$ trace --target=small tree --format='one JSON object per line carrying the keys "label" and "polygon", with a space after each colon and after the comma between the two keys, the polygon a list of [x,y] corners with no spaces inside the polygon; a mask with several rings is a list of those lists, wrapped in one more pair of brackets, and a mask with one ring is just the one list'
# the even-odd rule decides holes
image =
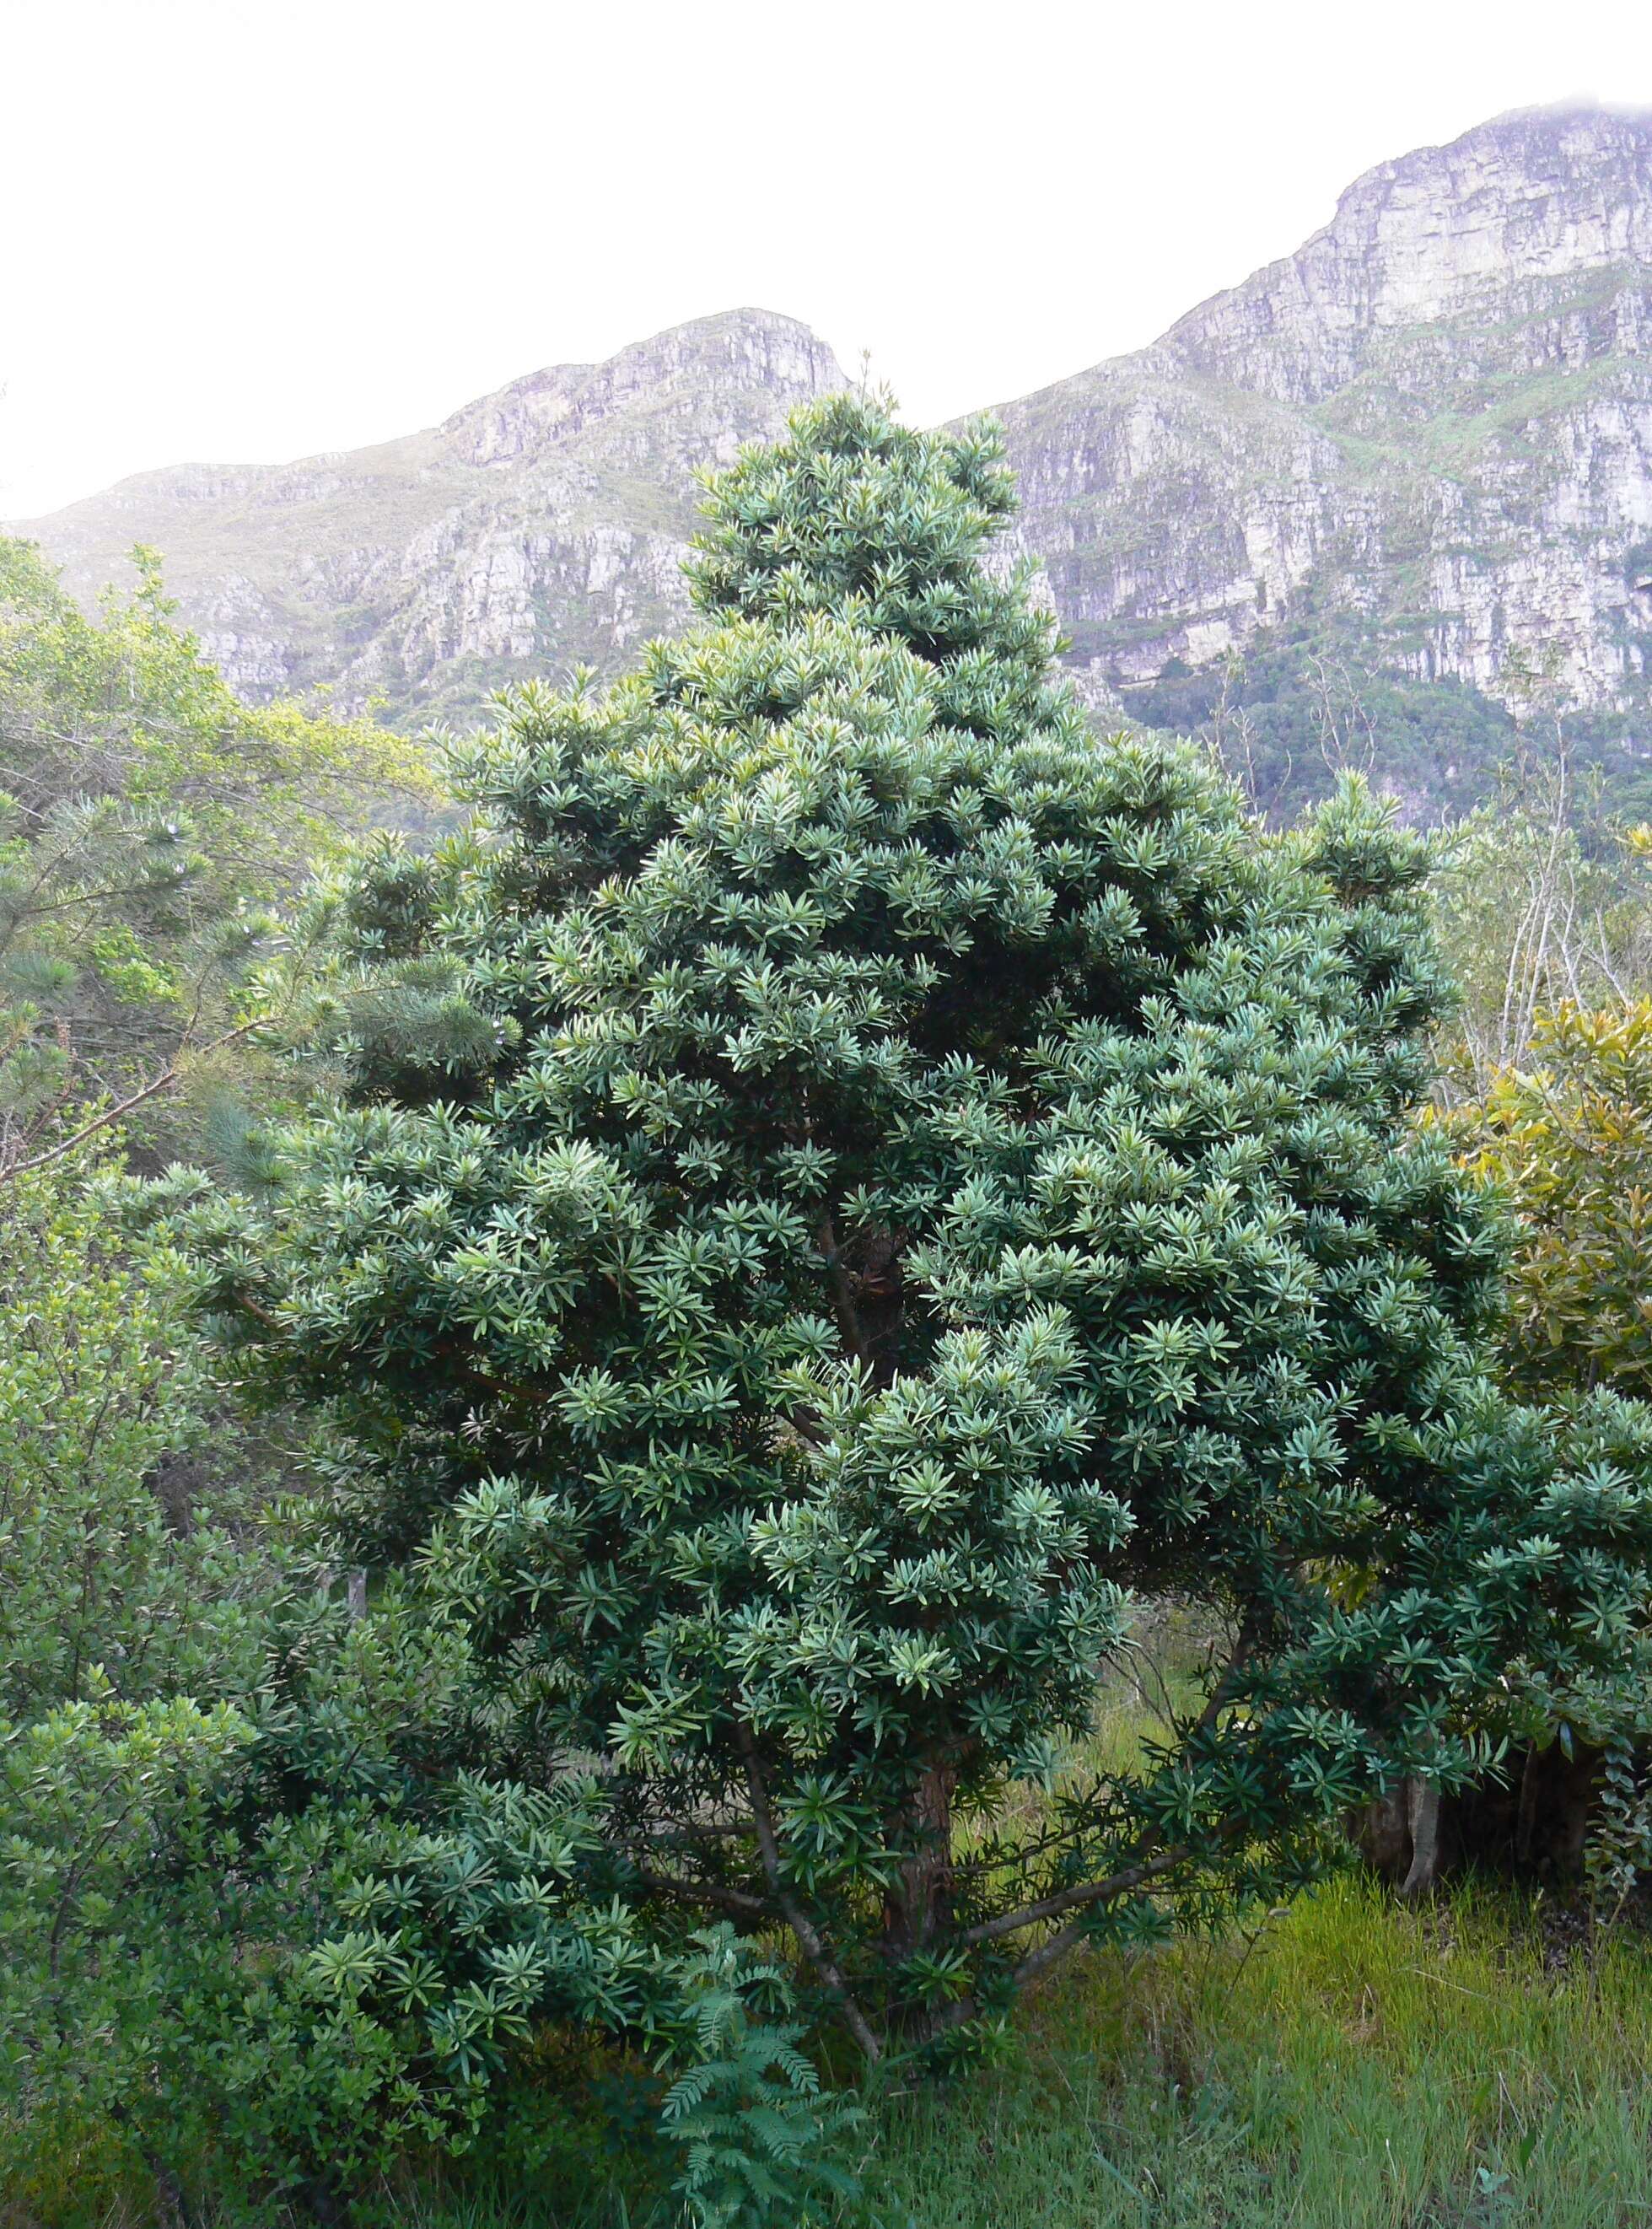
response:
{"label": "small tree", "polygon": [[[342,1555],[408,1571],[467,1641],[475,1764],[540,1786],[595,1757],[614,1879],[668,1930],[723,1914],[749,1931],[788,1928],[826,2003],[875,2060],[895,2041],[961,2032],[1084,1939],[1144,1940],[1305,1879],[1341,1808],[1406,1770],[1448,1782],[1487,1759],[1483,1700],[1516,1654],[1551,1645],[1565,1677],[1632,1644],[1652,1516],[1642,1420],[1614,1410],[1566,1452],[1484,1386],[1478,1343],[1495,1288],[1496,1243],[1443,1143],[1411,1125],[1443,992],[1418,894],[1430,855],[1352,783],[1299,835],[1269,840],[1212,765],[1192,749],[1090,736],[1051,666],[1051,626],[978,557],[1012,502],[993,431],[915,434],[864,398],[820,404],[718,482],[692,577],[705,624],[610,690],[524,691],[459,766],[477,821],[431,861],[382,848],[315,901],[340,956],[316,1028],[338,1066],[345,1102],[286,1134],[284,1185],[265,1207],[209,1198],[190,1215],[209,1309],[254,1378],[330,1415]],[[1088,1769],[1082,1746],[1097,1680],[1128,1655],[1136,1606],[1158,1596],[1194,1603],[1212,1639],[1200,1696],[1135,1770]],[[1006,1826],[1000,1799],[1016,1778],[1051,1791],[1037,1827]]]}
{"label": "small tree", "polygon": [[1452,831],[1437,884],[1440,944],[1459,991],[1459,1003],[1441,1050],[1446,1097],[1482,1097],[1504,1071],[1532,1065],[1533,1037],[1543,1016],[1563,1004],[1603,1008],[1627,1002],[1647,979],[1652,934],[1652,830],[1623,827],[1604,812],[1598,780],[1577,776],[1559,744],[1552,755],[1527,750],[1500,770],[1498,795]]}
{"label": "small tree", "polygon": [[418,754],[370,723],[322,717],[289,701],[244,705],[174,618],[155,552],[137,549],[138,587],[126,599],[108,592],[95,620],[77,608],[33,545],[0,536],[0,1175],[61,1155],[95,1109],[101,1127],[114,1108],[147,1126],[185,1073],[247,1035],[233,1001],[271,927],[267,902],[298,887],[312,855],[337,850],[344,829],[364,825],[391,794],[429,795]]}
{"label": "small tree", "polygon": [[[1527,1397],[1588,1414],[1599,1391],[1645,1397],[1652,1390],[1652,1008],[1646,999],[1597,1008],[1565,999],[1531,1021],[1520,1061],[1492,1074],[1481,1096],[1453,1110],[1444,1122],[1471,1175],[1493,1185],[1510,1215],[1511,1247],[1500,1339],[1501,1376]],[[1613,1910],[1652,1861],[1652,1798],[1644,1782],[1652,1695],[1642,1654],[1627,1648],[1613,1675],[1546,1693],[1540,1657],[1510,1687],[1527,1748],[1512,1808],[1494,1786],[1456,1809],[1463,1839],[1526,1866],[1574,1873],[1586,1863],[1598,1908]]]}
{"label": "small tree", "polygon": [[177,1264],[132,1264],[87,1188],[84,1165],[20,1174],[0,1192],[0,1539],[9,1581],[0,1595],[0,1723],[25,1723],[77,1701],[140,1703],[183,1693],[215,1695],[256,1681],[260,1645],[247,1622],[267,1573],[254,1538],[247,1454],[219,1423],[209,1509],[198,1512],[174,1486],[178,1469],[205,1449],[225,1394],[184,1314]]}

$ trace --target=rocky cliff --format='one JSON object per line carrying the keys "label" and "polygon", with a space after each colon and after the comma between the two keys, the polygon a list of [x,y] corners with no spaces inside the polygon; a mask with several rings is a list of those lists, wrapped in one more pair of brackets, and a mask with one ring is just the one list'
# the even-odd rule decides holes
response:
{"label": "rocky cliff", "polygon": [[796,321],[752,310],[696,321],[628,348],[605,363],[544,369],[467,406],[435,427],[376,446],[271,468],[189,466],[140,476],[22,529],[63,563],[67,585],[82,594],[123,574],[125,552],[139,542],[159,549],[183,615],[239,691],[254,697],[329,683],[344,705],[377,701],[403,721],[471,716],[501,683],[586,661],[614,667],[639,639],[679,624],[688,607],[678,568],[699,501],[695,472],[731,459],[741,443],[773,437],[796,403],[844,383],[832,353]]}
{"label": "rocky cliff", "polygon": [[[1152,725],[1234,724],[1276,791],[1301,786],[1302,758],[1357,741],[1419,800],[1461,803],[1502,747],[1537,671],[1591,748],[1630,774],[1639,763],[1652,641],[1652,118],[1580,108],[1512,115],[1372,170],[1346,191],[1330,223],[1295,254],[1190,312],[1154,345],[1000,408],[1024,493],[1018,546],[1041,568],[1089,694]],[[186,613],[242,690],[335,683],[347,703],[378,696],[398,717],[472,712],[499,681],[588,658],[607,667],[685,610],[676,566],[694,517],[693,470],[775,430],[791,405],[842,381],[829,351],[792,320],[744,310],[664,333],[603,363],[537,373],[429,430],[374,449],[266,471],[190,467],[145,476],[29,526],[82,590],[115,575],[132,542],[158,545]]]}
{"label": "rocky cliff", "polygon": [[1369,172],[1345,192],[1331,222],[1295,254],[1190,312],[1154,345],[1010,405],[1003,411],[1023,488],[1022,545],[1045,565],[1081,668],[1150,715],[1179,692],[1164,685],[1244,649],[1256,657],[1294,645],[1298,665],[1323,675],[1327,661],[1481,700],[1483,725],[1527,694],[1526,676],[1546,671],[1559,701],[1581,713],[1620,716],[1642,706],[1652,637],[1652,119],[1584,110],[1514,115]]}

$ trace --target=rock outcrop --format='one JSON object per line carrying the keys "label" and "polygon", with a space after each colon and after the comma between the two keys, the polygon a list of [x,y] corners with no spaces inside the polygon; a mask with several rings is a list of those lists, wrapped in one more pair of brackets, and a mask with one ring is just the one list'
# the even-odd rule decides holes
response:
{"label": "rock outcrop", "polygon": [[641,639],[678,624],[688,609],[679,565],[696,519],[697,469],[730,461],[742,443],[773,437],[796,403],[844,383],[832,354],[801,324],[755,310],[695,321],[627,348],[603,364],[559,367],[530,376],[458,411],[438,427],[378,446],[264,469],[190,466],[140,476],[22,529],[63,563],[67,585],[83,594],[122,575],[125,553],[137,542],[159,548],[183,616],[239,690],[253,697],[328,684],[343,706],[376,703],[402,721],[472,716],[502,683],[587,661],[611,668]]}
{"label": "rock outcrop", "polygon": [[[1016,536],[1071,637],[1074,672],[1096,704],[1157,724],[1198,725],[1243,657],[1255,732],[1286,772],[1303,736],[1336,721],[1303,710],[1333,667],[1352,693],[1381,678],[1383,734],[1410,738],[1392,773],[1422,800],[1446,801],[1488,761],[1534,672],[1626,761],[1639,757],[1652,656],[1652,118],[1576,107],[1513,115],[1373,170],[1346,191],[1330,223],[1295,254],[1188,313],[1154,344],[1000,408],[1024,498]],[[607,669],[686,609],[678,568],[695,515],[694,471],[775,431],[792,405],[843,382],[832,356],[803,325],[742,310],[658,335],[601,364],[543,370],[466,408],[439,427],[376,448],[264,470],[191,466],[143,476],[28,527],[83,592],[114,576],[133,541],[158,546],[185,613],[239,687],[252,694],[331,683],[346,704],[377,700],[399,719],[473,715],[499,683],[587,659]]]}
{"label": "rock outcrop", "polygon": [[1318,633],[1340,614],[1382,669],[1507,696],[1520,665],[1550,665],[1568,702],[1589,709],[1637,701],[1652,652],[1652,596],[1640,587],[1652,556],[1652,118],[1581,109],[1514,115],[1371,171],[1344,193],[1332,222],[1296,253],[1190,312],[1154,345],[1010,405],[1003,411],[1023,486],[1023,544],[1043,561],[1078,660],[1127,691],[1155,679],[1173,658],[1196,668],[1293,622]]}

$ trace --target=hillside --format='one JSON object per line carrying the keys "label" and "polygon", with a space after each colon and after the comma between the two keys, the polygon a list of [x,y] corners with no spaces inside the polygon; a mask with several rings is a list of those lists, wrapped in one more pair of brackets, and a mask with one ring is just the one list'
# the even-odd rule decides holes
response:
{"label": "hillside", "polygon": [[[1222,726],[1267,794],[1283,797],[1322,780],[1324,749],[1368,756],[1420,806],[1466,802],[1513,736],[1514,718],[1560,712],[1624,793],[1642,782],[1652,579],[1652,119],[1580,107],[1511,115],[1371,170],[1346,191],[1330,223],[1297,251],[1189,312],[1154,344],[1000,407],[1024,496],[1019,547],[1043,568],[1088,695],[1151,726]],[[743,309],[657,335],[601,365],[548,369],[468,406],[436,427],[369,449],[270,469],[190,466],[145,475],[28,525],[82,594],[119,574],[132,542],[159,546],[185,614],[245,693],[331,682],[347,704],[377,697],[395,716],[470,716],[499,682],[588,658],[607,668],[685,608],[676,570],[697,503],[692,472],[775,430],[790,406],[843,380],[830,351],[792,319]]]}
{"label": "hillside", "polygon": [[742,310],[692,323],[627,348],[603,364],[551,367],[459,409],[437,427],[360,451],[314,456],[279,468],[190,465],[140,476],[21,529],[64,565],[67,585],[83,596],[125,573],[125,553],[137,542],[160,549],[183,615],[239,691],[253,697],[326,683],[351,707],[376,699],[402,720],[472,715],[502,682],[587,660],[611,666],[637,641],[679,622],[688,608],[678,568],[697,504],[697,468],[730,462],[740,443],[772,436],[795,403],[843,383],[832,354],[795,320]]}
{"label": "hillside", "polygon": [[[1344,193],[1332,222],[1294,254],[1191,312],[1149,350],[1101,365],[1003,409],[1023,492],[1022,543],[1045,567],[1079,666],[1150,724],[1189,725],[1211,710],[1230,653],[1243,649],[1249,670],[1228,685],[1280,777],[1283,754],[1332,723],[1360,750],[1368,713],[1387,769],[1442,802],[1465,788],[1533,693],[1574,711],[1579,732],[1620,758],[1634,753],[1652,641],[1652,119],[1590,110],[1517,114],[1371,171]],[[1546,691],[1522,687],[1522,667],[1552,677]]]}

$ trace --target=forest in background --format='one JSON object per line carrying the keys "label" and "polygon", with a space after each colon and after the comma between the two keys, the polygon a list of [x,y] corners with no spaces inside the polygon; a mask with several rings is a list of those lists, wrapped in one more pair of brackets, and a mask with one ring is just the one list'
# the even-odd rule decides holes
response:
{"label": "forest in background", "polygon": [[[1332,764],[1318,815],[1281,831],[1252,808],[1245,754],[1091,735],[1052,668],[1050,624],[975,562],[1012,500],[990,434],[910,435],[865,397],[814,406],[721,484],[693,574],[704,622],[614,688],[515,691],[493,736],[433,750],[308,705],[241,703],[175,622],[158,559],[88,618],[27,543],[0,543],[0,1605],[1,2178],[17,2220],[485,2218],[909,2220],[1284,2218],[1293,2187],[1327,2220],[1632,2219],[1648,2191],[1636,2059],[1651,2000],[1637,1917],[1652,1842],[1646,1763],[1652,1364],[1652,837],[1552,734],[1514,738],[1495,803],[1421,838]],[[1322,2160],[1323,2068],[1348,2123],[1387,2151],[1353,2188]],[[1081,2140],[1059,2174],[1036,2144],[1043,2055]],[[993,2202],[936,2177],[964,2129]],[[1374,2008],[1312,2028],[1355,1961]],[[1411,2106],[1437,2052],[1447,2102]],[[1413,1983],[1437,1960],[1466,2008]]]}

